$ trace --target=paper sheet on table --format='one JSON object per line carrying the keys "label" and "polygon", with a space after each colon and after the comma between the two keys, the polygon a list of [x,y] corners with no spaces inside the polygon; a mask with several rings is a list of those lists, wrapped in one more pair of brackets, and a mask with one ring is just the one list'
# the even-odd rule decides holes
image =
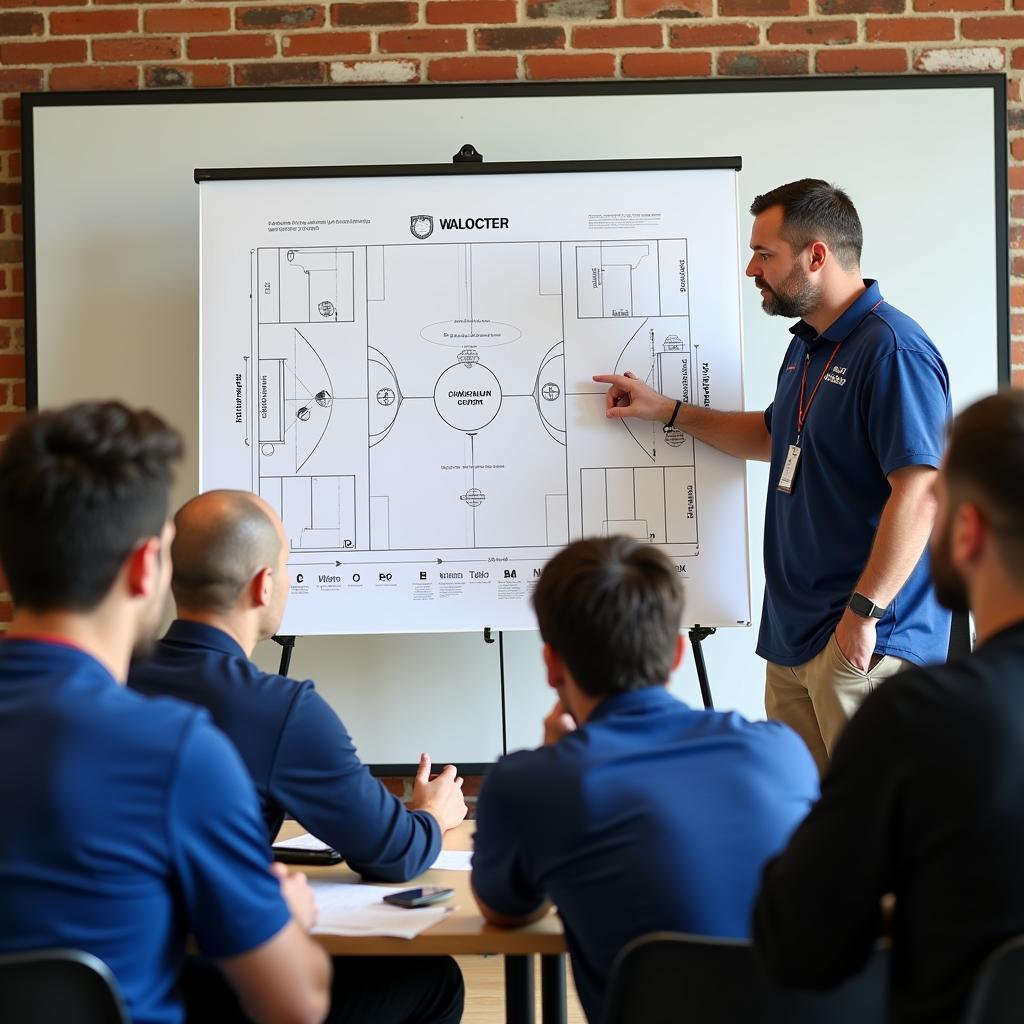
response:
{"label": "paper sheet on table", "polygon": [[441,850],[430,868],[438,870],[471,871],[471,865],[472,851],[459,851]]}
{"label": "paper sheet on table", "polygon": [[289,839],[276,841],[273,845],[276,848],[310,850],[314,850],[318,851],[330,849],[329,845],[315,837],[309,833],[305,833]]}
{"label": "paper sheet on table", "polygon": [[402,891],[402,887],[390,887],[314,880],[310,882],[318,909],[318,919],[312,933],[357,936],[384,936],[411,939],[444,918],[454,908],[437,906],[406,909],[383,903],[382,896]]}

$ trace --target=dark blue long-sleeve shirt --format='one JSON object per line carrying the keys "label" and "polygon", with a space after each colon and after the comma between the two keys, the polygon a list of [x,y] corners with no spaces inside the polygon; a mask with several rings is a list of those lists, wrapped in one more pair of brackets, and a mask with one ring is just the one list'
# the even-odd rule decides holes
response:
{"label": "dark blue long-sleeve shirt", "polygon": [[208,708],[217,726],[234,742],[255,783],[271,840],[276,834],[286,813],[291,814],[304,828],[339,851],[354,870],[367,877],[387,881],[404,881],[429,868],[441,847],[441,831],[434,817],[425,811],[410,811],[373,776],[357,756],[355,745],[339,717],[316,691],[311,681],[299,681],[262,671],[248,659],[239,645],[223,631],[201,623],[176,620],[150,658],[132,668],[128,687],[146,695],[167,695]]}

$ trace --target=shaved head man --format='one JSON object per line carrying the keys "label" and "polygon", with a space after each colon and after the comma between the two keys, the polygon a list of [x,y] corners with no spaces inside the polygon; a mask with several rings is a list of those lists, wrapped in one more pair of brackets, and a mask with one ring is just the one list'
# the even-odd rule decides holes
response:
{"label": "shaved head man", "polygon": [[[465,819],[466,807],[456,769],[451,764],[432,780],[430,758],[422,754],[409,808],[388,792],[359,759],[354,743],[335,711],[318,695],[313,684],[262,671],[250,659],[257,642],[275,634],[280,624],[289,591],[287,535],[277,513],[265,500],[248,492],[216,489],[189,500],[176,514],[171,587],[179,615],[148,660],[133,667],[128,686],[148,695],[166,695],[204,706],[237,747],[260,795],[269,844],[287,813],[342,855],[351,867],[372,880],[402,881],[422,873],[437,859],[443,833]],[[464,988],[458,967],[450,958],[362,958],[354,964],[336,957],[330,1022],[453,1024],[461,1018]],[[230,994],[211,973],[194,963],[182,978],[190,1006],[206,1010],[190,1022],[233,1020]]]}

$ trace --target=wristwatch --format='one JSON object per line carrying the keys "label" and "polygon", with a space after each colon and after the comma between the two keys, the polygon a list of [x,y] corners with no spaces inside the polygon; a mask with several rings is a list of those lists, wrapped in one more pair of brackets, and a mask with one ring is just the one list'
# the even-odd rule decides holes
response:
{"label": "wristwatch", "polygon": [[848,607],[855,613],[863,617],[868,618],[881,619],[888,610],[888,606],[881,606],[877,605],[864,595],[858,592],[854,592],[851,597],[848,603]]}

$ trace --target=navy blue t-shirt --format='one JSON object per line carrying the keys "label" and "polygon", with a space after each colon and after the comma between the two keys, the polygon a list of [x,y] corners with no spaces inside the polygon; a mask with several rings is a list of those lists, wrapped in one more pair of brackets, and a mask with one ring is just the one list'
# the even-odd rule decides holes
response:
{"label": "navy blue t-shirt", "polygon": [[218,727],[235,743],[259,793],[269,839],[275,837],[287,811],[306,829],[341,853],[352,868],[364,876],[385,881],[405,881],[430,867],[442,846],[438,822],[426,811],[408,811],[397,797],[387,791],[358,758],[353,741],[335,712],[316,692],[313,683],[264,672],[249,660],[238,643],[223,631],[198,622],[176,620],[149,659],[132,667],[128,685],[142,694],[171,696],[208,709]]}
{"label": "navy blue t-shirt", "polygon": [[[941,355],[919,325],[883,300],[876,281],[866,281],[866,291],[820,336],[803,320],[790,329],[795,336],[782,363],[774,402],[764,413],[771,439],[771,459],[764,538],[765,592],[757,654],[778,665],[799,665],[813,658],[828,642],[867,563],[880,518],[891,491],[887,476],[899,468],[916,465],[939,467],[944,448],[945,428],[951,414],[949,377]],[[931,585],[926,550],[877,627],[876,652],[923,664],[945,660],[949,640],[950,614],[938,604]],[[777,487],[790,445],[796,441],[799,400],[805,362],[808,397],[826,370],[805,421],[801,456],[792,493],[781,493]]]}
{"label": "navy blue t-shirt", "polygon": [[133,1024],[179,1024],[185,1015],[175,988],[189,933],[205,956],[221,959],[249,952],[275,936],[291,919],[276,879],[269,873],[266,841],[252,785],[232,745],[209,722],[206,713],[171,700],[152,701],[126,691],[96,659],[72,646],[26,639],[0,641],[0,742],[5,768],[0,774],[0,951],[9,952],[64,946],[87,950],[107,963],[115,974]]}
{"label": "navy blue t-shirt", "polygon": [[512,918],[528,914],[550,897],[564,921],[577,990],[589,1021],[597,1022],[613,958],[630,939],[651,931],[672,930],[727,937],[746,937],[762,865],[781,849],[818,795],[818,773],[804,743],[781,722],[748,722],[736,714],[691,710],[658,685],[607,699],[598,706],[586,724],[556,744],[503,757],[487,776],[478,801],[472,884],[485,905]]}

